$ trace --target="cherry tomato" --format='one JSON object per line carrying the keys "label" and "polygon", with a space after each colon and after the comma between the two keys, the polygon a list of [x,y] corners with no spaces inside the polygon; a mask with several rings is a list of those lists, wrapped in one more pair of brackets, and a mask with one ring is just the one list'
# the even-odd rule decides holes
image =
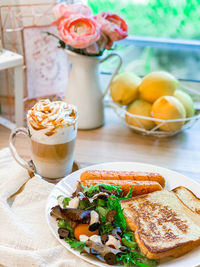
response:
{"label": "cherry tomato", "polygon": [[74,235],[77,240],[79,240],[79,236],[81,235],[85,235],[89,237],[93,235],[98,235],[99,233],[99,231],[98,230],[94,231],[90,231],[89,228],[89,224],[80,224],[75,228],[74,232]]}

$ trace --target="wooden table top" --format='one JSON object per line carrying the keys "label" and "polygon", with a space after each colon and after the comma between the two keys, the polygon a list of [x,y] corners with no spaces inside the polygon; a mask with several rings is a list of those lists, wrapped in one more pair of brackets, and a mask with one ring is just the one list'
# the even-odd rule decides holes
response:
{"label": "wooden table top", "polygon": [[[131,161],[154,164],[177,171],[186,175],[200,183],[200,123],[197,122],[192,128],[175,136],[166,138],[158,138],[140,135],[133,132],[125,125],[121,121],[110,108],[106,108],[105,113],[105,126],[94,130],[84,131],[78,131],[76,146],[75,160],[78,162],[80,167],[84,167],[92,164],[96,164],[105,162],[122,161]],[[0,148],[8,146],[8,140],[10,131],[4,127],[0,125]],[[23,137],[18,138],[17,146],[21,155],[28,157],[27,141]]]}

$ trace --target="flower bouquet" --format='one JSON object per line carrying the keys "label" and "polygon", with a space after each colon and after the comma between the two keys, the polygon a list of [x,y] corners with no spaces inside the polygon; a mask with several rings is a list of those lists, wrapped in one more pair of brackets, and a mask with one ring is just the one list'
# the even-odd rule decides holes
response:
{"label": "flower bouquet", "polygon": [[102,12],[93,17],[92,10],[87,6],[79,3],[67,5],[66,3],[62,3],[55,6],[54,11],[57,19],[52,23],[58,27],[59,35],[59,42],[61,48],[65,48],[79,54],[90,56],[101,56],[105,49],[111,49],[114,42],[124,39],[128,34],[128,27],[125,21],[121,17],[116,14],[113,14],[109,12]]}
{"label": "flower bouquet", "polygon": [[[57,19],[52,23],[58,27],[59,36],[60,37],[53,35],[59,39],[59,47],[63,48],[67,55],[67,59],[70,64],[70,67],[68,73],[68,84],[64,101],[73,104],[78,108],[79,118],[78,129],[93,129],[102,126],[104,123],[104,111],[103,98],[106,93],[113,78],[118,71],[122,63],[121,57],[116,53],[110,53],[104,57],[102,55],[105,49],[111,49],[115,41],[124,39],[128,33],[128,28],[126,22],[118,15],[107,12],[102,12],[93,17],[92,10],[87,6],[79,3],[67,5],[66,3],[61,3],[53,8]],[[107,86],[106,90],[101,88],[99,65],[112,57],[118,58],[118,62],[112,68],[113,73]],[[50,35],[54,34],[48,33]]]}

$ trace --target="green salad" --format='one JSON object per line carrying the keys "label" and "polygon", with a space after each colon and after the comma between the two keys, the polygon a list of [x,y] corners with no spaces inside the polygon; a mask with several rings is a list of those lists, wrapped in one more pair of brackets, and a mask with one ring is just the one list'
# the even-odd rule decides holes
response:
{"label": "green salad", "polygon": [[132,194],[132,188],[127,195],[123,195],[121,188],[118,186],[103,184],[87,187],[79,183],[76,190],[71,197],[58,196],[58,205],[52,208],[51,215],[57,219],[58,223],[58,233],[60,238],[65,240],[70,246],[70,247],[83,253],[89,253],[108,264],[113,265],[152,267],[157,265],[156,261],[148,259],[140,250],[136,242],[134,232],[130,231],[123,214],[123,210],[121,209],[120,200],[130,198]]}

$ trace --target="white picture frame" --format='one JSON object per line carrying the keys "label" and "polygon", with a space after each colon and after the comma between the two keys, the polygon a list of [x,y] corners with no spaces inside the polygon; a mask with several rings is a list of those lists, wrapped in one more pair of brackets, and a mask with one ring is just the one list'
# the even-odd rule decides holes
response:
{"label": "white picture frame", "polygon": [[25,59],[26,73],[27,95],[27,99],[47,97],[52,95],[56,95],[60,97],[64,96],[67,87],[68,75],[68,68],[67,57],[62,48],[58,48],[58,40],[52,36],[48,36],[46,32],[50,32],[58,36],[58,33],[56,27],[52,25],[48,26],[30,27],[26,27],[23,29],[24,49]]}

